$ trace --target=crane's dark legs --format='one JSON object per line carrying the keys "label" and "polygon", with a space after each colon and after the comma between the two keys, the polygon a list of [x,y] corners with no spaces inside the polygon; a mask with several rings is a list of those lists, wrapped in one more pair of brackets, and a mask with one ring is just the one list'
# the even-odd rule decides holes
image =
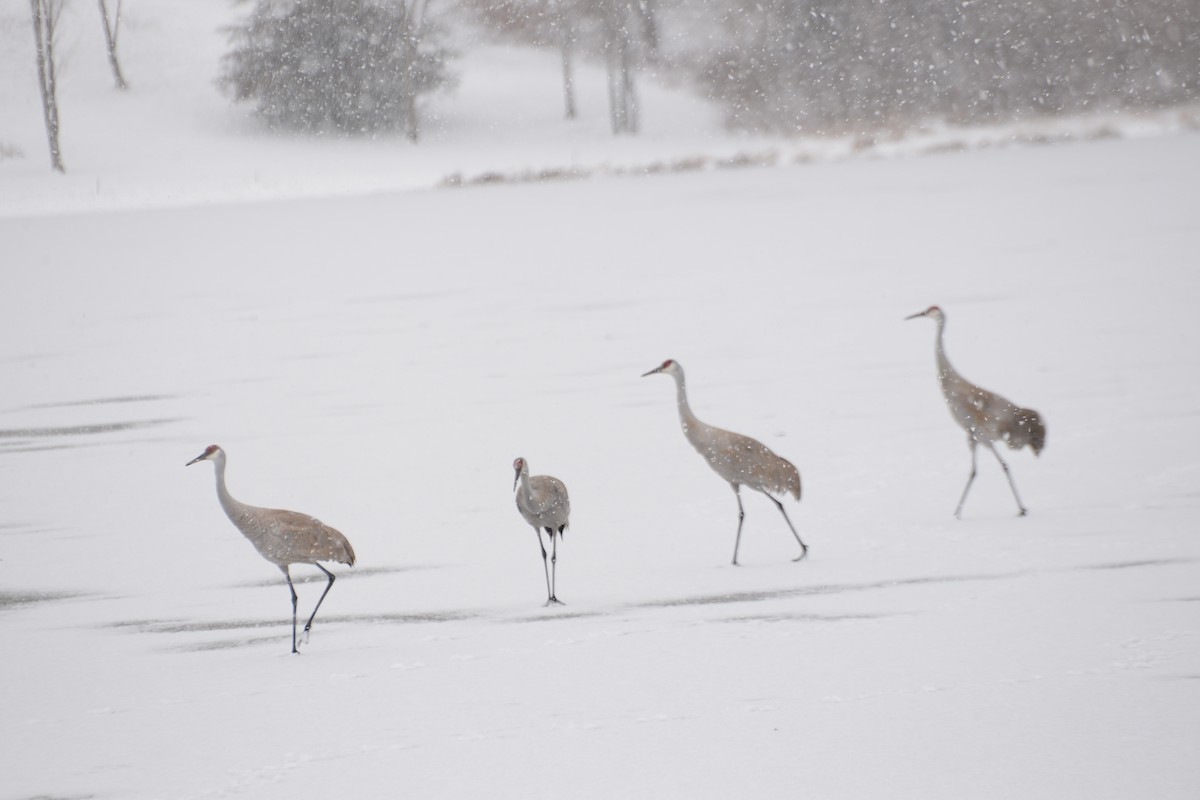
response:
{"label": "crane's dark legs", "polygon": [[286,577],[291,595],[293,611],[293,622],[292,653],[298,653],[296,644],[297,622],[297,613],[298,597],[291,580],[289,568],[285,565],[282,569]]}
{"label": "crane's dark legs", "polygon": [[802,541],[791,522],[781,502],[769,494],[764,491],[764,495],[771,499],[775,504],[783,516],[789,528],[802,548],[801,554],[796,558],[792,560],[799,561],[805,558],[807,554],[807,547]]}
{"label": "crane's dark legs", "polygon": [[328,579],[327,585],[304,628],[304,642],[307,644],[309,633],[314,619],[320,606],[334,583],[335,575],[319,564],[314,562],[314,565],[327,575]]}
{"label": "crane's dark legs", "polygon": [[955,511],[955,517],[961,519],[961,514],[967,495],[976,475],[976,441],[972,438],[968,439],[971,457],[971,470],[967,482]]}
{"label": "crane's dark legs", "polygon": [[549,605],[555,602],[551,585],[549,569],[547,562],[547,553],[541,538],[541,529],[535,526],[535,534],[537,537],[543,560],[547,588],[548,598],[546,605]]}
{"label": "crane's dark legs", "polygon": [[1023,516],[1027,515],[1027,510],[1023,505],[1019,497],[1008,466],[998,453],[993,444],[987,445],[999,462],[1002,467],[1010,486],[1019,509],[1019,516]]}
{"label": "crane's dark legs", "polygon": [[[564,604],[556,597],[556,572],[557,550],[557,540],[555,537],[555,531],[551,528],[547,528],[552,543],[551,562],[551,583],[550,604]],[[562,532],[561,527],[558,532],[560,539]]]}
{"label": "crane's dark legs", "polygon": [[744,511],[740,495],[740,486],[737,484],[731,484],[735,493],[737,499],[739,512],[738,519],[738,526],[735,541],[735,548],[733,556],[732,565],[737,566],[738,564],[737,557],[740,544],[740,537],[742,529],[742,525],[744,520]]}

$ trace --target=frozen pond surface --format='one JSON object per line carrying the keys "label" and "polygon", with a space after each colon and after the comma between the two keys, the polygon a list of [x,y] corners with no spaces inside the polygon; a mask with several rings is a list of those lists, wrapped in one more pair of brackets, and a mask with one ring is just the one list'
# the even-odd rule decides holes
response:
{"label": "frozen pond surface", "polygon": [[[0,348],[6,390],[0,405],[0,680],[6,688],[0,738],[7,755],[2,797],[174,798],[359,796],[648,797],[1194,798],[1200,786],[1200,324],[1196,322],[1200,137],[1181,137],[780,169],[0,221],[6,268]],[[348,534],[360,563],[339,575],[300,657],[288,654],[288,590],[219,511],[209,464],[182,465],[214,441],[228,450],[230,491],[242,501],[310,512]],[[730,568],[737,504],[681,437],[669,379],[637,377],[670,356],[687,366],[692,407],[701,419],[757,437],[799,466],[806,496],[787,510],[811,549],[807,562],[791,563],[795,543],[769,502],[748,492],[740,568]],[[934,302],[946,309],[948,355],[965,376],[1045,415],[1049,441],[1041,459],[1005,453],[1031,516],[1019,520],[1001,472],[985,453],[961,523],[951,516],[969,465],[965,441],[940,404],[929,320],[901,321]],[[512,459],[567,482],[574,512],[558,561],[562,609],[545,609],[538,550],[512,502]],[[296,568],[303,615],[320,594],[319,572]]]}

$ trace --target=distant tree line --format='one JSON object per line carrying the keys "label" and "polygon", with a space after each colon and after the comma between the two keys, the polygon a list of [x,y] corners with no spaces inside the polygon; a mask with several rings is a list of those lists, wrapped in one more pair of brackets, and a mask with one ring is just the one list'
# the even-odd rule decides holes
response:
{"label": "distant tree line", "polygon": [[1200,3],[1196,0],[758,0],[752,3],[718,0],[723,6],[719,16],[718,51],[698,57],[700,84],[724,106],[729,123],[735,127],[810,131],[842,131],[906,125],[933,118],[959,123],[1001,121],[1032,115],[1073,113],[1103,109],[1160,107],[1200,100]]}
{"label": "distant tree line", "polygon": [[820,133],[900,128],[934,119],[960,123],[1003,121],[1025,116],[1126,108],[1156,108],[1200,100],[1200,0],[752,0],[464,0],[490,27],[514,39],[555,46],[556,20],[565,15],[575,25],[574,48],[599,60],[613,49],[612,28],[596,23],[614,2],[628,7],[622,41],[631,74],[653,59],[657,73],[691,81],[723,107],[728,125],[743,129]]}
{"label": "distant tree line", "polygon": [[[959,124],[1000,122],[1028,116],[1163,107],[1200,102],[1200,0],[702,0],[449,0],[451,10],[466,13],[501,37],[556,49],[561,53],[564,117],[576,116],[574,62],[584,57],[606,65],[609,116],[614,134],[637,133],[641,115],[636,75],[651,64],[658,75],[691,82],[722,107],[731,127],[806,133],[894,131],[937,119]],[[257,114],[272,128],[355,133],[400,130],[415,142],[420,135],[419,97],[455,83],[443,30],[429,14],[430,0],[233,0],[252,7],[229,31],[231,46],[222,63],[220,85],[234,100],[252,102]],[[57,34],[66,0],[29,0],[35,39],[36,65],[52,167],[64,170],[59,142]],[[127,88],[117,54],[122,0],[97,0],[115,86]]]}

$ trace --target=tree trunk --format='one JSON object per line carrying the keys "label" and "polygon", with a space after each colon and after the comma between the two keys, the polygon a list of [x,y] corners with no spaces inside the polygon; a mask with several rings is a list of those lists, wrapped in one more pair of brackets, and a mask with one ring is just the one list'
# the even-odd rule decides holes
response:
{"label": "tree trunk", "polygon": [[625,131],[632,134],[638,133],[639,127],[639,111],[630,44],[626,43],[622,51],[621,71],[622,85],[622,92],[625,108],[624,114],[625,120]]}
{"label": "tree trunk", "polygon": [[629,17],[629,0],[604,0],[605,38],[604,47],[606,55],[611,124],[614,134],[636,133],[638,126],[636,96],[636,89],[634,81],[634,45],[627,22]]}
{"label": "tree trunk", "polygon": [[634,0],[635,6],[642,21],[645,40],[649,60],[657,61],[660,40],[654,4],[655,0]]}
{"label": "tree trunk", "polygon": [[54,47],[56,29],[62,6],[62,0],[30,0],[36,47],[37,73],[50,154],[52,168],[61,173],[65,172],[59,141],[59,121],[56,94],[56,69]]}
{"label": "tree trunk", "polygon": [[574,79],[572,64],[572,56],[575,33],[567,12],[564,8],[565,0],[558,0],[555,4],[556,14],[555,23],[557,30],[561,52],[563,87],[565,111],[565,119],[576,119],[576,109]]}
{"label": "tree trunk", "polygon": [[121,7],[121,0],[117,0],[116,9],[116,16],[110,24],[106,0],[98,0],[105,33],[108,57],[117,89],[123,90],[127,89],[128,85],[123,76],[120,67],[116,51],[119,27]]}
{"label": "tree trunk", "polygon": [[[619,134],[624,131],[624,104],[622,94],[622,84],[619,73],[619,58],[615,52],[609,52],[607,59],[607,68],[606,73],[609,99],[611,128],[614,134]],[[606,45],[606,48],[615,51],[618,44]]]}
{"label": "tree trunk", "polygon": [[419,141],[419,123],[417,107],[417,72],[419,60],[419,42],[421,21],[417,14],[422,16],[427,3],[416,0],[402,0],[401,5],[404,11],[403,22],[403,57],[405,63],[401,88],[403,102],[405,110],[405,130],[407,138],[414,144]]}

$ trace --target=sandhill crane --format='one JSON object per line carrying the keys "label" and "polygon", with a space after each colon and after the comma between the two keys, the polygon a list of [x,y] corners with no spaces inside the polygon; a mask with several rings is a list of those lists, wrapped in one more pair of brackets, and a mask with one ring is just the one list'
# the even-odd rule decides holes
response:
{"label": "sandhill crane", "polygon": [[808,549],[797,533],[780,501],[773,494],[792,494],[798,502],[801,496],[801,487],[799,474],[795,466],[752,438],[708,425],[698,420],[691,411],[687,400],[684,373],[678,362],[668,359],[656,368],[644,373],[642,377],[662,373],[670,375],[676,382],[678,411],[684,435],[717,474],[731,485],[738,502],[738,524],[732,563],[736,567],[744,514],[739,488],[744,485],[765,495],[777,506],[801,548],[801,553],[794,561],[805,558]]}
{"label": "sandhill crane", "polygon": [[1046,428],[1039,414],[1034,410],[1019,407],[999,395],[976,386],[960,376],[950,363],[945,353],[943,339],[946,315],[938,306],[932,306],[924,311],[908,316],[906,320],[924,317],[932,318],[938,324],[935,348],[939,381],[947,406],[953,418],[968,434],[968,443],[971,455],[971,470],[955,512],[956,518],[960,518],[963,506],[976,474],[976,449],[979,444],[986,446],[998,460],[1005,474],[1019,509],[1019,516],[1025,516],[1027,512],[1019,497],[1008,466],[994,447],[995,442],[1004,441],[1010,449],[1017,450],[1028,444],[1036,457],[1045,446]]}
{"label": "sandhill crane", "polygon": [[297,654],[297,595],[290,575],[289,564],[314,564],[327,576],[328,582],[304,628],[305,643],[318,609],[334,583],[335,576],[318,562],[331,561],[354,566],[355,554],[349,542],[343,534],[312,517],[292,511],[255,507],[237,501],[228,492],[225,481],[226,454],[218,445],[210,445],[203,453],[185,464],[189,466],[200,461],[212,461],[215,466],[218,499],[227,516],[265,559],[279,567],[284,573],[291,593],[293,614],[292,652]]}
{"label": "sandhill crane", "polygon": [[[535,530],[541,551],[546,577],[548,597],[546,605],[563,604],[556,598],[556,579],[557,541],[555,537],[562,538],[564,530],[569,524],[570,505],[566,487],[559,479],[545,475],[530,476],[528,464],[524,458],[519,457],[512,462],[515,473],[513,489],[516,493],[516,505],[521,515]],[[551,577],[551,569],[547,565],[547,553],[543,543],[541,532],[543,528],[549,536],[552,546],[551,564],[554,569],[554,578]]]}

